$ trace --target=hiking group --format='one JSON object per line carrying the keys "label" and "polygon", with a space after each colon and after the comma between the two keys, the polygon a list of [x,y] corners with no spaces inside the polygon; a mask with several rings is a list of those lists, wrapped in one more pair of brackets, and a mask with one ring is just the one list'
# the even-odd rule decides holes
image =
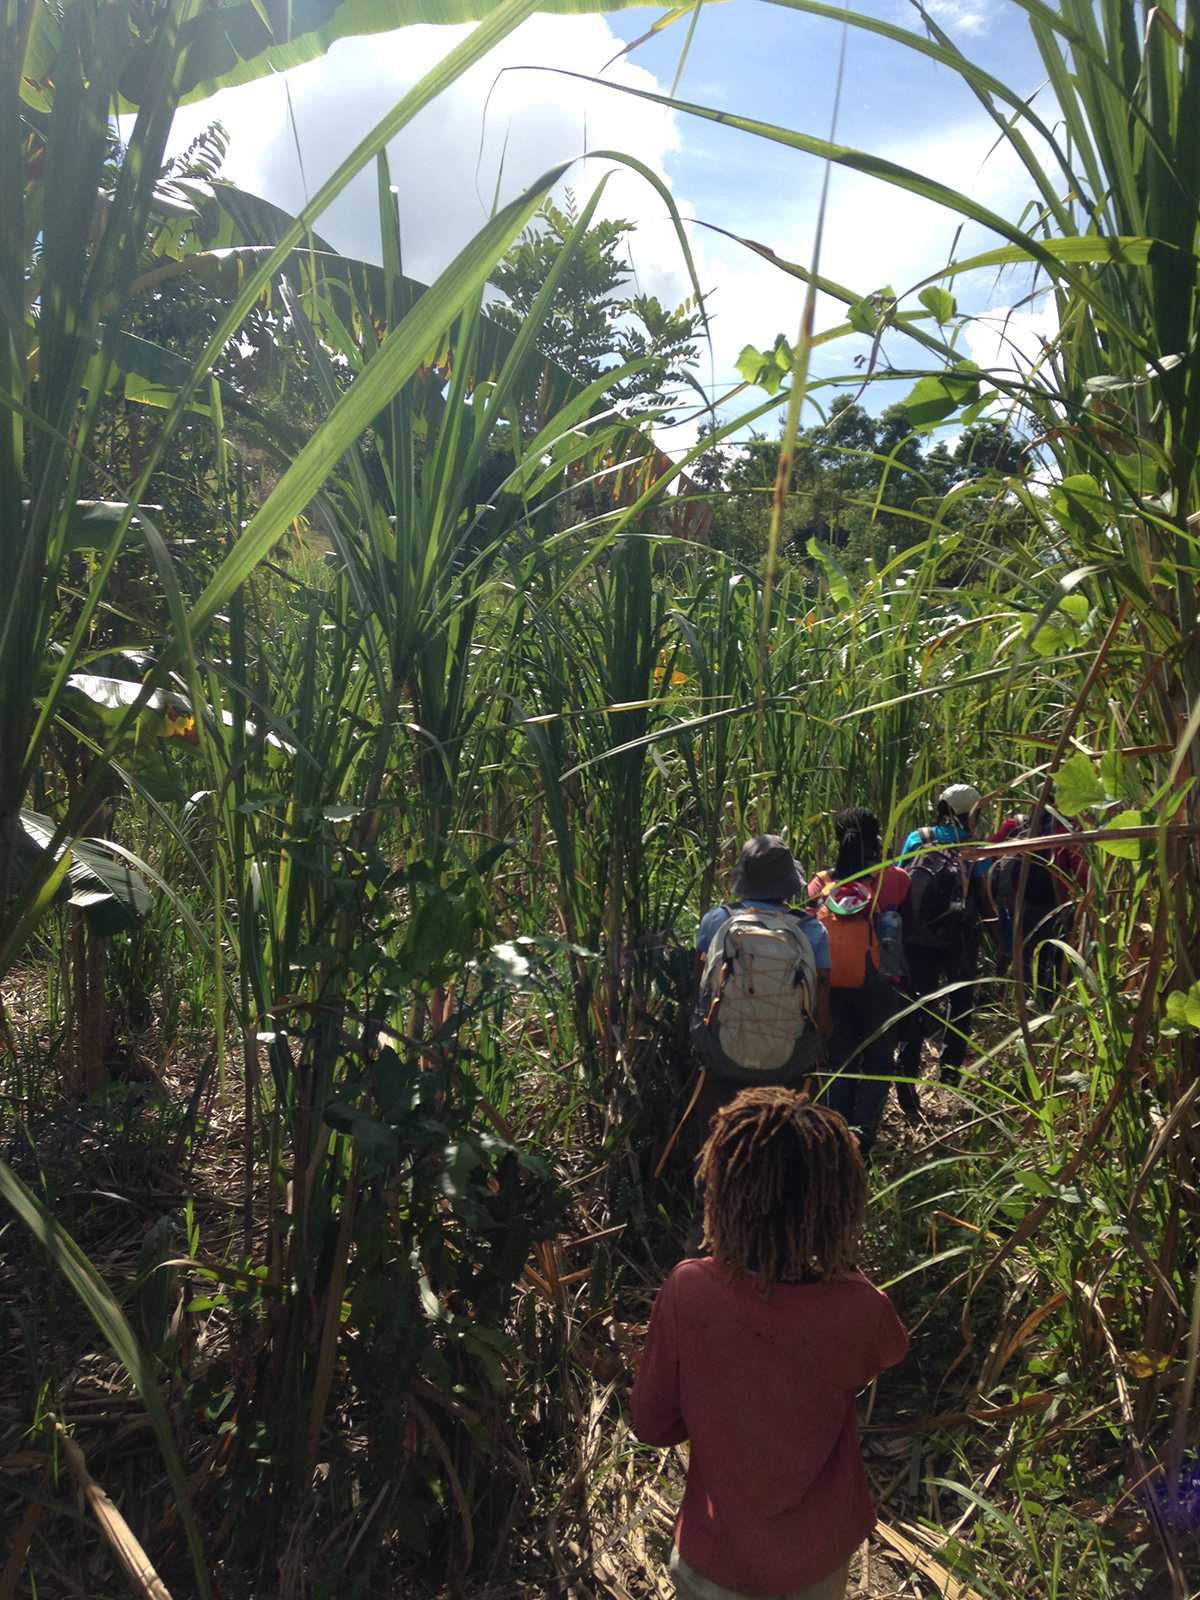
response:
{"label": "hiking group", "polygon": [[[1020,925],[1024,979],[1046,998],[1054,989],[1077,889],[1085,882],[1082,857],[1067,844],[1036,852],[970,860],[983,800],[975,786],[959,782],[942,790],[932,824],[908,832],[894,865],[886,865],[879,819],[865,808],[844,809],[832,820],[837,852],[831,867],[807,880],[782,838],[766,834],[746,842],[732,876],[733,900],[704,914],[697,933],[697,998],[690,1032],[702,1081],[693,1114],[700,1129],[706,1128],[714,1112],[747,1084],[791,1086],[816,1077],[820,1100],[844,1116],[869,1159],[892,1085],[910,1123],[920,1118],[919,1080],[925,1039],[936,1026],[941,1028],[939,1081],[955,1087],[967,1053],[984,938],[989,934],[1000,973],[1011,963],[1015,926]],[[1028,815],[1010,815],[988,842],[1015,844],[1032,833]],[[1063,833],[1066,827],[1041,806],[1040,834]]]}
{"label": "hiking group", "polygon": [[[955,783],[941,793],[933,823],[907,834],[894,865],[885,865],[880,823],[868,809],[850,808],[835,817],[836,860],[808,881],[782,838],[764,834],[745,843],[733,875],[731,901],[704,914],[697,933],[697,995],[692,1023],[698,1078],[686,1113],[704,1139],[695,1170],[702,1209],[685,1257],[659,1290],[631,1400],[633,1426],[648,1445],[689,1444],[687,1479],[669,1568],[680,1600],[842,1600],[852,1558],[876,1518],[858,1446],[855,1394],[907,1353],[908,1335],[886,1296],[855,1265],[867,1198],[867,1166],[892,1084],[910,1122],[920,1118],[921,1053],[938,1004],[945,1001],[939,1077],[957,1086],[967,1053],[984,932],[990,933],[999,972],[1021,947],[1021,979],[1049,999],[1085,866],[1069,843],[972,859],[983,797],[971,784]],[[1048,788],[1029,816],[1008,817],[992,839],[1001,844],[1067,832],[1047,810]]]}

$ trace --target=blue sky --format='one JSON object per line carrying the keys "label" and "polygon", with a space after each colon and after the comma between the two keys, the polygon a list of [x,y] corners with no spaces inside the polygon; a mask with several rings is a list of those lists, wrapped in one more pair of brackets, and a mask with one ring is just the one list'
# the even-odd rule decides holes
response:
{"label": "blue sky", "polygon": [[[390,150],[410,272],[431,278],[483,222],[497,183],[505,199],[556,161],[602,147],[628,150],[661,175],[684,214],[754,238],[796,261],[809,262],[823,165],[812,157],[550,71],[520,71],[529,64],[596,74],[661,13],[639,7],[602,16],[534,17],[415,121]],[[228,175],[293,210],[397,98],[464,33],[462,29],[422,27],[338,44],[324,58],[286,75],[233,91],[181,114],[174,142],[180,144],[216,114],[232,135]],[[990,154],[996,131],[966,86],[953,73],[892,43],[851,27],[848,31],[838,138],[940,178],[1016,220],[1031,189],[1010,149]],[[842,25],[761,0],[706,5],[700,16],[679,88],[680,97],[823,137],[830,133]],[[955,243],[956,220],[928,204],[857,174],[834,174],[822,269],[862,293],[889,283],[901,291],[945,263],[998,241],[976,228]],[[769,344],[778,332],[796,333],[804,290],[795,280],[689,220],[701,283],[711,294],[713,356],[703,375],[719,392],[736,378],[736,356],[745,343]],[[1024,94],[1043,80],[1024,12],[1014,0],[929,0],[930,10],[966,53]],[[688,277],[662,202],[641,180],[619,171],[605,194],[604,210],[636,220],[631,259],[640,286],[673,303],[688,293]],[[1022,306],[1020,284],[981,274],[957,287],[961,306],[998,315],[964,332],[964,353],[991,360],[1002,325],[1025,348],[1044,324],[1044,313]],[[606,70],[607,81],[669,93],[687,32],[682,22]],[[378,257],[372,177],[368,174],[332,207],[322,229],[347,253]],[[852,374],[866,342],[857,340],[821,351],[816,372]],[[870,0],[871,12],[900,26],[917,29],[921,20],[905,0]],[[575,166],[571,182],[580,195],[601,175],[596,161]],[[821,308],[825,326],[839,319],[831,306]]]}
{"label": "blue sky", "polygon": [[[842,35],[840,23],[760,0],[730,0],[703,8],[689,51],[680,88],[681,97],[735,110],[819,136],[828,136]],[[935,63],[854,26],[846,35],[847,54],[840,117],[840,136],[845,142],[869,149],[973,112],[975,98],[961,81]],[[928,8],[965,53],[1018,90],[1032,91],[1043,78],[1024,10],[1012,0],[958,0],[938,5]],[[686,37],[686,19],[637,49],[635,59],[667,83],[673,78]],[[919,13],[903,0],[884,0],[880,3],[852,5],[853,12],[921,33]],[[634,9],[608,14],[613,33],[630,43],[645,31],[654,10]]]}

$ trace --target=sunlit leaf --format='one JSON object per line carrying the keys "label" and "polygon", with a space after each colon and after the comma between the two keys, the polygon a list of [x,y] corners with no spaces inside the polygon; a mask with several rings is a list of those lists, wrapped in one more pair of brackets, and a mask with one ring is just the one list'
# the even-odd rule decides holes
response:
{"label": "sunlit leaf", "polygon": [[[1152,840],[1136,839],[1115,839],[1098,841],[1098,847],[1109,856],[1137,862],[1154,845]],[[1107,819],[1106,825],[1115,828],[1127,828],[1143,826],[1156,820],[1137,810],[1124,810]]]}
{"label": "sunlit leaf", "polygon": [[1097,536],[1110,517],[1110,508],[1097,481],[1090,473],[1068,475],[1051,491],[1050,502],[1055,515],[1062,524],[1093,536]]}
{"label": "sunlit leaf", "polygon": [[911,425],[917,429],[928,428],[951,416],[963,406],[973,404],[979,397],[979,373],[973,369],[961,368],[921,378],[901,403],[907,413]]}
{"label": "sunlit leaf", "polygon": [[[67,873],[70,903],[83,911],[91,928],[100,935],[108,935],[135,927],[149,908],[151,900],[150,890],[138,871],[124,858],[105,848],[104,840],[74,840],[70,847]],[[19,818],[29,854],[36,854],[48,849],[56,831],[55,821],[41,814],[25,808]]]}
{"label": "sunlit leaf", "polygon": [[1170,1364],[1170,1355],[1161,1352],[1137,1350],[1125,1353],[1124,1362],[1131,1374],[1139,1380],[1144,1380],[1165,1371]]}
{"label": "sunlit leaf", "polygon": [[1193,1030],[1200,1030],[1200,981],[1186,990],[1172,991],[1167,997],[1165,1010],[1168,1020],[1176,1026],[1183,1027]]}
{"label": "sunlit leaf", "polygon": [[1090,759],[1081,752],[1076,752],[1064,762],[1055,775],[1055,806],[1064,816],[1075,817],[1088,808],[1109,804],[1110,797],[1102,784]]}
{"label": "sunlit leaf", "polygon": [[948,323],[956,314],[957,306],[954,296],[947,291],[935,285],[930,285],[921,291],[918,297],[920,303],[932,312],[939,324]]}

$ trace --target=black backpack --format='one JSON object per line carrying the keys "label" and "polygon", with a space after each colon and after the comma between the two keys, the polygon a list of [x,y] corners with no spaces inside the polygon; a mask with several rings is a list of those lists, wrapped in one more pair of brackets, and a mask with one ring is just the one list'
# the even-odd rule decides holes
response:
{"label": "black backpack", "polygon": [[[1028,852],[1029,864],[1025,889],[1025,903],[1041,916],[1058,906],[1059,900],[1056,885],[1056,874],[1052,859],[1052,852]],[[1012,914],[1015,907],[1022,866],[1022,854],[1016,853],[999,858],[991,869],[990,889],[997,906]],[[1009,837],[1014,840],[1033,837],[1029,817],[1021,816],[1017,827]],[[1048,820],[1045,832],[1051,825]]]}
{"label": "black backpack", "polygon": [[[908,920],[908,937],[914,944],[946,948],[954,947],[974,933],[978,918],[969,901],[969,888],[964,864],[954,848],[926,849],[905,864],[910,876],[910,887],[905,904]],[[921,828],[918,833],[923,847],[935,843],[932,828]]]}

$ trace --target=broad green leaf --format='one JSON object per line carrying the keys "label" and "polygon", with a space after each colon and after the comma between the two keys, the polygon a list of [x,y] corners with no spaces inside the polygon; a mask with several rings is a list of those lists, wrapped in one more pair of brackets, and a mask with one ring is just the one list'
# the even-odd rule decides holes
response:
{"label": "broad green leaf", "polygon": [[[64,554],[81,550],[107,550],[125,521],[129,506],[124,501],[80,500],[67,510],[65,516],[66,525],[61,549]],[[129,526],[137,526],[138,519],[135,513],[129,520]],[[147,511],[161,512],[162,506],[146,506]]]}
{"label": "broad green leaf", "polygon": [[[1105,853],[1115,858],[1136,861],[1153,848],[1153,841],[1148,839],[1117,839],[1098,842],[1098,847]],[[1155,818],[1140,811],[1130,809],[1117,813],[1106,820],[1106,826],[1116,828],[1139,827],[1154,822]]]}
{"label": "broad green leaf", "polygon": [[928,428],[949,417],[963,406],[973,404],[979,397],[979,375],[977,371],[966,369],[958,369],[942,374],[931,375],[920,379],[910,393],[901,403],[908,415],[910,423],[915,429]]}
{"label": "broad green leaf", "polygon": [[881,319],[892,314],[896,301],[895,290],[889,285],[850,303],[847,314],[850,325],[855,331],[874,337],[879,328]]}
{"label": "broad green leaf", "polygon": [[1110,797],[1100,780],[1090,759],[1081,752],[1076,752],[1064,762],[1055,775],[1055,808],[1067,817],[1075,817],[1088,808],[1110,804]]}
{"label": "broad green leaf", "polygon": [[[496,9],[497,0],[293,0],[286,6],[261,4],[261,0],[233,0],[232,4],[204,6],[193,25],[185,72],[183,103],[207,98],[219,89],[241,84],[315,60],[342,38],[387,32],[417,24],[460,24],[478,20]],[[568,14],[618,10],[647,0],[539,0],[539,11]],[[137,104],[143,91],[138,74],[141,63],[134,57],[121,89],[129,105]]]}
{"label": "broad green leaf", "polygon": [[0,1160],[0,1192],[69,1283],[137,1388],[151,1422],[161,1452],[190,1551],[198,1594],[205,1600],[210,1600],[212,1592],[200,1533],[193,1513],[186,1479],[171,1424],[153,1364],[141,1346],[112,1292],[78,1244],[4,1161]]}
{"label": "broad green leaf", "polygon": [[57,7],[47,3],[40,3],[29,7],[20,77],[20,93],[23,100],[37,111],[48,113],[53,105],[52,83],[56,59],[61,43],[61,21]]}
{"label": "broad green leaf", "polygon": [[778,393],[791,369],[791,352],[786,340],[780,334],[772,350],[764,352],[749,344],[744,347],[736,362],[737,370],[746,382],[762,389],[772,395]]}
{"label": "broad green leaf", "polygon": [[809,555],[821,568],[825,575],[831,597],[841,609],[847,610],[852,607],[853,599],[849,581],[845,573],[829,551],[822,547],[816,539],[809,538],[806,547]]}
{"label": "broad green leaf", "polygon": [[[149,908],[152,899],[145,881],[129,862],[105,849],[103,841],[77,839],[70,845],[67,872],[70,904],[83,911],[91,928],[100,935],[109,935],[135,926]],[[21,825],[30,853],[38,856],[49,847],[57,827],[50,818],[29,810],[22,810]]]}
{"label": "broad green leaf", "polygon": [[443,1154],[443,1169],[441,1179],[441,1191],[452,1201],[472,1192],[471,1177],[481,1164],[481,1157],[477,1145],[467,1139],[447,1146]]}
{"label": "broad green leaf", "polygon": [[[66,691],[79,695],[105,716],[115,721],[139,700],[143,692],[143,685],[138,682],[100,674],[74,673],[67,678]],[[160,719],[169,706],[182,712],[188,709],[186,700],[181,695],[165,693],[155,690],[146,698],[142,714],[149,714],[155,719]]]}
{"label": "broad green leaf", "polygon": [[[66,681],[66,693],[82,698],[104,720],[114,725],[142,696],[143,684],[102,674],[72,673]],[[151,728],[159,740],[196,744],[199,734],[191,705],[184,694],[154,690],[147,696],[136,724],[144,731]],[[295,754],[294,747],[272,732],[261,732],[255,723],[247,721],[242,726],[247,739],[261,738],[274,751]],[[233,713],[223,709],[220,722],[226,728],[234,726]],[[212,716],[210,708],[201,708],[201,722]],[[139,757],[147,759],[144,743],[138,742]],[[330,820],[339,820],[334,814],[326,813]],[[153,763],[156,757],[152,754],[147,758]],[[357,814],[352,807],[349,815]]]}
{"label": "broad green leaf", "polygon": [[372,1086],[376,1101],[387,1120],[393,1123],[401,1122],[413,1112],[419,1103],[421,1088],[421,1073],[402,1059],[392,1047],[388,1046],[381,1050],[371,1072]]}
{"label": "broad green leaf", "polygon": [[1066,527],[1079,530],[1091,536],[1097,536],[1110,518],[1111,509],[1096,480],[1090,473],[1068,475],[1051,491],[1050,502],[1056,518]]}
{"label": "broad green leaf", "polygon": [[1042,659],[1049,659],[1059,654],[1073,642],[1073,632],[1053,621],[1041,621],[1035,616],[1030,616],[1026,626],[1026,638],[1028,647],[1034,655]]}
{"label": "broad green leaf", "polygon": [[957,307],[954,296],[947,291],[935,285],[931,285],[921,291],[918,297],[920,302],[934,315],[939,324],[943,325],[947,323],[956,315]]}
{"label": "broad green leaf", "polygon": [[359,1116],[354,1119],[351,1130],[351,1136],[356,1153],[367,1163],[385,1166],[399,1159],[400,1148],[398,1136],[393,1129],[369,1117]]}
{"label": "broad green leaf", "polygon": [[1137,790],[1130,767],[1117,750],[1105,752],[1100,761],[1100,778],[1106,790],[1114,799],[1123,798],[1131,800],[1137,798]]}
{"label": "broad green leaf", "polygon": [[1195,983],[1186,991],[1179,990],[1171,992],[1166,998],[1166,1016],[1173,1024],[1195,1030],[1200,1030],[1200,983]]}

